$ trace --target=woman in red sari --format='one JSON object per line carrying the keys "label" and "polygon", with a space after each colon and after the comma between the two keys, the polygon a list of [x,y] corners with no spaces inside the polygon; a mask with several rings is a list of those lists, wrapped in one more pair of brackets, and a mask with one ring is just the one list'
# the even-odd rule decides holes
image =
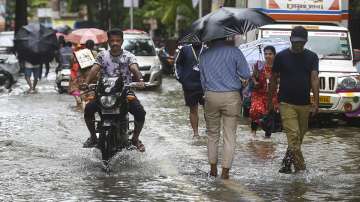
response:
{"label": "woman in red sari", "polygon": [[[251,117],[251,129],[254,137],[259,124],[259,120],[265,116],[268,112],[267,106],[269,81],[271,77],[272,69],[273,62],[276,54],[276,49],[272,46],[268,46],[264,48],[265,63],[258,61],[254,66],[252,81],[254,85],[251,96],[250,119]],[[275,94],[273,98],[274,105],[276,111],[278,106],[277,94]],[[264,137],[271,137],[271,132],[266,132]]]}

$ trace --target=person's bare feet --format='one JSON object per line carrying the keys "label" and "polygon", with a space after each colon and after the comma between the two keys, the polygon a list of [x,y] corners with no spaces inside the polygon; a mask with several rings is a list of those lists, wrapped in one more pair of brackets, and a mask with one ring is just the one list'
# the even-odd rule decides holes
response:
{"label": "person's bare feet", "polygon": [[196,140],[200,138],[200,135],[197,134],[196,136],[194,133],[193,138],[195,140]]}
{"label": "person's bare feet", "polygon": [[223,168],[222,171],[221,178],[226,180],[229,179],[229,168]]}

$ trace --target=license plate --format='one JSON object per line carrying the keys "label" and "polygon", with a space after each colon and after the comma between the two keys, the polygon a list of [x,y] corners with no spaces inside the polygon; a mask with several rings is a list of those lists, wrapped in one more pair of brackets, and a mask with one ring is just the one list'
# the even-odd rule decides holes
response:
{"label": "license plate", "polygon": [[[322,104],[331,104],[331,97],[329,96],[319,96],[319,103]],[[314,100],[314,98],[312,95],[311,97],[311,101],[313,104]]]}
{"label": "license plate", "polygon": [[69,86],[69,82],[67,82],[63,81],[62,83],[61,81],[61,86]]}

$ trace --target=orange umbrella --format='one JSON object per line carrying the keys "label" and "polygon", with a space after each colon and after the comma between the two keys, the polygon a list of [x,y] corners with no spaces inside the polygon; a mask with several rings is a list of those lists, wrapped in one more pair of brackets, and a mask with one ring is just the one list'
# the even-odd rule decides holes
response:
{"label": "orange umbrella", "polygon": [[107,42],[108,38],[107,37],[107,33],[104,31],[99,29],[93,28],[84,28],[82,29],[78,29],[73,31],[65,37],[65,40],[73,43],[80,44],[85,44],[87,40],[93,40],[95,44],[99,44]]}

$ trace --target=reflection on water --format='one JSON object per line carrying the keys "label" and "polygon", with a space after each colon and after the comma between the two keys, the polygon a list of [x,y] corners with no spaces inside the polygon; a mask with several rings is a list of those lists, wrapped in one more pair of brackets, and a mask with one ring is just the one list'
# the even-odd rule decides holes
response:
{"label": "reflection on water", "polygon": [[[0,201],[17,201],[22,200],[43,201],[89,201],[212,201],[307,201],[360,200],[360,128],[346,127],[315,129],[308,133],[304,140],[303,150],[308,169],[305,173],[293,175],[284,175],[277,172],[286,148],[286,139],[283,133],[274,133],[271,139],[263,139],[261,131],[256,139],[252,138],[248,126],[239,124],[236,153],[230,181],[224,181],[208,177],[206,137],[194,141],[188,121],[187,109],[184,104],[180,86],[173,79],[165,78],[162,90],[137,92],[147,111],[147,121],[141,138],[147,148],[146,154],[130,151],[119,154],[112,161],[112,173],[104,174],[98,150],[81,148],[83,142],[88,136],[81,114],[72,108],[74,101],[72,97],[65,95],[57,95],[50,79],[39,85],[39,94],[27,95],[22,92],[27,88],[22,80],[10,95],[0,94]],[[204,121],[201,116],[200,131],[205,137]]]}

